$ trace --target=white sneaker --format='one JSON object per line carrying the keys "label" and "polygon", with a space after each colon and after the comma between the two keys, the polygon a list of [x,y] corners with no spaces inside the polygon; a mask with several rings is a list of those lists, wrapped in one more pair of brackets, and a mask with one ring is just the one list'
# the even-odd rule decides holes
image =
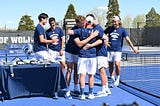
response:
{"label": "white sneaker", "polygon": [[58,99],[58,94],[59,93],[55,92],[53,99]]}
{"label": "white sneaker", "polygon": [[111,93],[110,89],[108,88],[105,89],[105,90],[108,95],[112,94]]}
{"label": "white sneaker", "polygon": [[119,86],[119,80],[116,80],[114,83],[114,84],[116,87]]}
{"label": "white sneaker", "polygon": [[92,92],[90,95],[89,93],[88,99],[92,100],[93,99],[95,98],[94,94]]}
{"label": "white sneaker", "polygon": [[70,91],[67,91],[65,95],[65,98],[71,100],[72,98],[71,94],[70,96]]}
{"label": "white sneaker", "polygon": [[79,97],[80,100],[85,100],[85,95],[84,94],[80,95],[80,99]]}
{"label": "white sneaker", "polygon": [[104,97],[109,95],[105,92],[107,91],[98,91],[96,97]]}
{"label": "white sneaker", "polygon": [[110,85],[109,83],[109,88],[114,88],[115,86],[113,81]]}

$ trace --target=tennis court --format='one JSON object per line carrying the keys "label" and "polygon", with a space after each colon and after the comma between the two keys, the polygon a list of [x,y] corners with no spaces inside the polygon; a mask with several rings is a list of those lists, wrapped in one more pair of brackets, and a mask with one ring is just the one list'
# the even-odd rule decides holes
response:
{"label": "tennis court", "polygon": [[[71,106],[74,104],[77,106],[89,105],[96,106],[101,106],[103,102],[109,103],[110,106],[115,106],[118,104],[122,104],[127,103],[125,104],[130,104],[135,101],[141,106],[150,106],[155,105],[159,106],[160,104],[160,56],[160,52],[142,52],[138,55],[130,52],[127,52],[123,54],[121,64],[121,82],[119,87],[111,89],[112,93],[110,96],[101,98],[96,98],[95,100],[91,101],[81,101],[76,98],[75,97],[72,101],[68,101],[63,98],[57,99],[59,100],[55,100],[48,98],[41,97],[33,98],[21,98],[13,100],[7,100],[3,102],[0,102],[0,106],[21,106],[22,104],[28,106],[33,106],[33,104],[32,104],[26,101],[34,102],[34,106],[35,105],[38,105],[43,104],[43,106],[49,105],[66,106],[66,102],[64,103],[63,104],[64,100],[67,101],[67,106]],[[99,74],[97,73],[95,76],[95,93],[101,89],[101,83]],[[73,78],[71,84],[73,88]],[[109,74],[108,68],[106,71]],[[86,91],[88,91],[88,88],[86,88]]]}
{"label": "tennis court", "polygon": [[[121,70],[121,84],[123,84],[123,86],[119,86],[123,89],[123,88],[129,92],[146,100],[156,105],[160,105],[160,52],[146,51],[144,52],[140,52],[140,54],[134,54],[129,52],[122,55]],[[133,92],[130,90],[131,88],[135,90]],[[126,85],[127,87],[125,87]],[[128,89],[126,88],[128,87]]]}

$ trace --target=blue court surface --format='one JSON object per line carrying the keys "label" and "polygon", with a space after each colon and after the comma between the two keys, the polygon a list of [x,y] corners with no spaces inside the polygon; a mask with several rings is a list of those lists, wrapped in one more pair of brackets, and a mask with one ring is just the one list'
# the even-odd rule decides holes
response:
{"label": "blue court surface", "polygon": [[[71,100],[67,100],[63,97],[58,97],[60,98],[56,100],[51,98],[43,97],[38,97],[22,98],[18,98],[11,100],[6,100],[2,102],[0,102],[0,106],[102,106],[103,103],[109,104],[109,106],[117,106],[119,103],[119,105],[126,104],[128,105],[133,103],[135,100],[139,105],[140,106],[155,106],[151,103],[146,101],[145,100],[138,97],[118,87],[111,89],[112,94],[106,97],[96,98],[92,100],[89,100],[87,99],[83,101],[78,99],[77,97],[73,97],[73,99]],[[94,91],[95,93],[100,90],[101,90],[100,84],[100,80],[97,74],[95,77],[95,84]],[[85,92],[88,92],[88,87],[86,84],[86,87]],[[71,89],[73,89],[73,81],[71,84]]]}
{"label": "blue court surface", "polygon": [[[151,54],[147,55],[139,54],[138,56],[130,54],[132,55],[128,55],[127,60],[123,61],[121,65],[121,82],[119,87],[111,88],[111,90],[112,94],[106,97],[102,97],[93,99],[94,100],[89,100],[87,99],[83,101],[78,99],[79,98],[74,96],[72,100],[67,100],[61,95],[63,94],[59,92],[60,96],[58,100],[46,97],[33,97],[17,98],[10,100],[8,100],[0,101],[0,106],[103,106],[103,102],[109,105],[110,106],[134,106],[130,104],[134,103],[132,102],[136,102],[141,106],[156,106],[154,105],[160,106],[160,55],[153,55]],[[99,74],[97,73],[95,76],[95,82],[94,93],[98,92],[101,88],[100,83],[101,83]],[[72,79],[70,88],[73,89],[74,84],[73,83],[73,79]],[[86,85],[85,89],[86,95],[88,91],[88,85]],[[106,71],[107,71],[108,74],[108,68]],[[123,56],[126,57],[126,55]]]}
{"label": "blue court surface", "polygon": [[160,105],[160,65],[158,64],[151,64],[153,65],[148,64],[147,65],[127,66],[122,66],[121,69],[122,70],[121,75],[121,83],[123,85],[119,87],[129,92],[146,100],[156,105]]}

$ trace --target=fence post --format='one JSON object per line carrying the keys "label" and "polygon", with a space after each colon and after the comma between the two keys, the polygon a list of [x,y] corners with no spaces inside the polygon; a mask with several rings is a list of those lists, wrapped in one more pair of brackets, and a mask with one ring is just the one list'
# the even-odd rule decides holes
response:
{"label": "fence post", "polygon": [[137,22],[137,48],[139,51],[139,37],[140,39],[139,35],[140,37],[139,32],[139,26],[140,22]]}

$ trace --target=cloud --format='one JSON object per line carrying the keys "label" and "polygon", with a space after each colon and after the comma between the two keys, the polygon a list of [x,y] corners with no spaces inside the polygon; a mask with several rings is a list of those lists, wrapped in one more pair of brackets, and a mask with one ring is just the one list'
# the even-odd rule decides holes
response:
{"label": "cloud", "polygon": [[101,6],[97,8],[103,10],[107,11],[108,9],[108,7],[106,6]]}
{"label": "cloud", "polygon": [[12,21],[9,21],[11,20],[7,21],[7,23],[11,24],[16,22]]}

